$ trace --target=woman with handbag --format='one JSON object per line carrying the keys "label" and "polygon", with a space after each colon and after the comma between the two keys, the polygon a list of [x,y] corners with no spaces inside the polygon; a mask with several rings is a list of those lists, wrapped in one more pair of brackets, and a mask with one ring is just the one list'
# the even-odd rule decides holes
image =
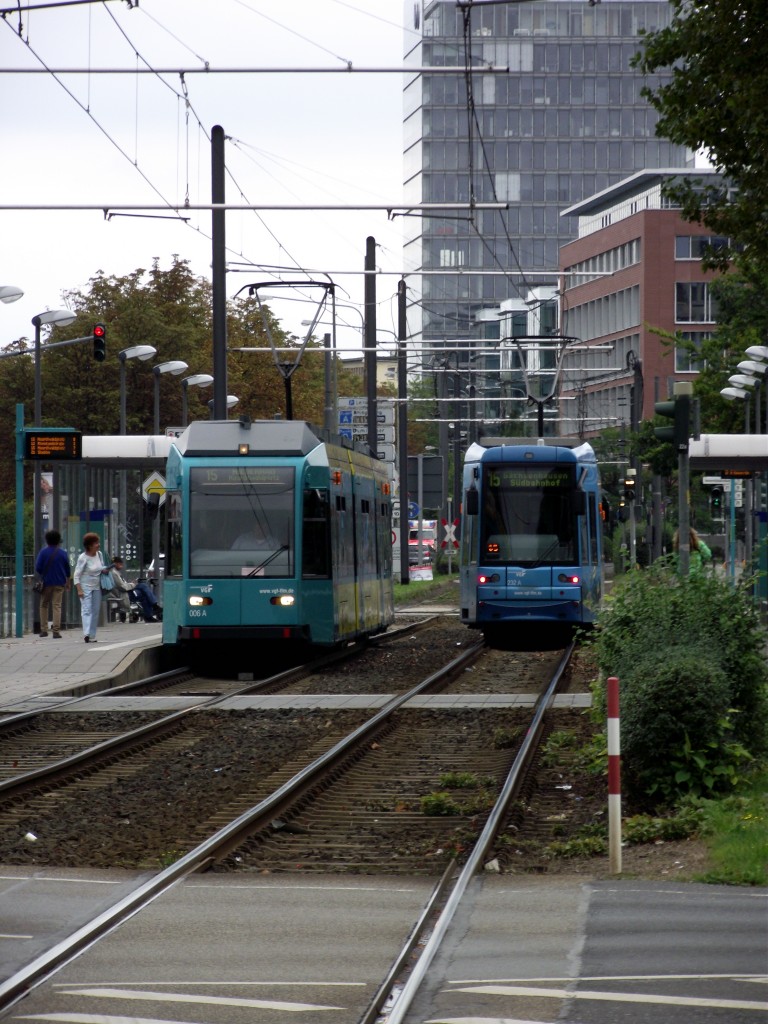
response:
{"label": "woman with handbag", "polygon": [[89,532],[83,536],[83,552],[79,555],[74,572],[74,582],[81,605],[82,623],[85,643],[95,642],[101,603],[102,588],[111,590],[113,586],[109,567],[105,565],[100,550],[100,539],[97,533]]}
{"label": "woman with handbag", "polygon": [[50,530],[45,533],[46,546],[39,553],[35,563],[35,571],[40,578],[39,585],[34,585],[40,594],[40,637],[47,637],[48,621],[53,618],[53,639],[61,638],[61,620],[63,592],[70,588],[70,567],[68,555],[60,548],[61,536],[57,530]]}

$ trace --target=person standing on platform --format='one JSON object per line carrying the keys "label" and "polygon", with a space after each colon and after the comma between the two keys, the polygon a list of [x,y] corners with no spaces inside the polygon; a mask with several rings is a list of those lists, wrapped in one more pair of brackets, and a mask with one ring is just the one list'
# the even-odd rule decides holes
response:
{"label": "person standing on platform", "polygon": [[61,638],[61,619],[63,594],[71,585],[71,573],[68,555],[61,548],[61,534],[53,528],[45,533],[46,546],[38,554],[35,564],[35,571],[42,580],[43,587],[40,598],[40,637],[48,637],[48,623],[52,618],[54,639]]}
{"label": "person standing on platform", "polygon": [[105,566],[100,550],[100,539],[97,533],[89,532],[83,536],[83,552],[79,555],[74,572],[74,582],[81,605],[82,624],[85,643],[96,642],[96,634],[101,606],[101,574],[109,572],[109,567]]}

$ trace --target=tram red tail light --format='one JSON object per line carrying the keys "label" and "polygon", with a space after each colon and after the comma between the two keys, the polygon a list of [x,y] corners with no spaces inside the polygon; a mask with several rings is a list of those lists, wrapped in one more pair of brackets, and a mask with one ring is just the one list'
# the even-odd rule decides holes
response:
{"label": "tram red tail light", "polygon": [[571,584],[572,585],[577,585],[581,583],[581,578],[577,575],[569,575],[562,572],[558,577],[558,582]]}
{"label": "tram red tail light", "polygon": [[478,584],[498,583],[500,580],[499,574],[495,573],[491,575],[482,574],[478,576]]}

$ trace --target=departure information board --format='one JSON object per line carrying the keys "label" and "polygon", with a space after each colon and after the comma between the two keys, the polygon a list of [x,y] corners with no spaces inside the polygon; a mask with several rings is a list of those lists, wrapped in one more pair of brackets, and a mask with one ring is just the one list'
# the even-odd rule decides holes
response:
{"label": "departure information board", "polygon": [[25,429],[24,434],[24,460],[41,461],[82,460],[82,432],[71,430],[45,430]]}

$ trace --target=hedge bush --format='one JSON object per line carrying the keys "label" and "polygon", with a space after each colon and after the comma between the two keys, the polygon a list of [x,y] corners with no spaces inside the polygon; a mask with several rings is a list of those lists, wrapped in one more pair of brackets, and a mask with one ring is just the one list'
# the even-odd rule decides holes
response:
{"label": "hedge bush", "polygon": [[710,576],[678,577],[669,566],[656,564],[646,571],[633,571],[617,584],[601,614],[594,642],[602,676],[615,675],[620,678],[622,746],[627,788],[637,797],[650,792],[672,799],[685,792],[715,790],[733,782],[747,754],[761,755],[767,750],[768,670],[765,653],[766,635],[753,602],[746,590]]}

